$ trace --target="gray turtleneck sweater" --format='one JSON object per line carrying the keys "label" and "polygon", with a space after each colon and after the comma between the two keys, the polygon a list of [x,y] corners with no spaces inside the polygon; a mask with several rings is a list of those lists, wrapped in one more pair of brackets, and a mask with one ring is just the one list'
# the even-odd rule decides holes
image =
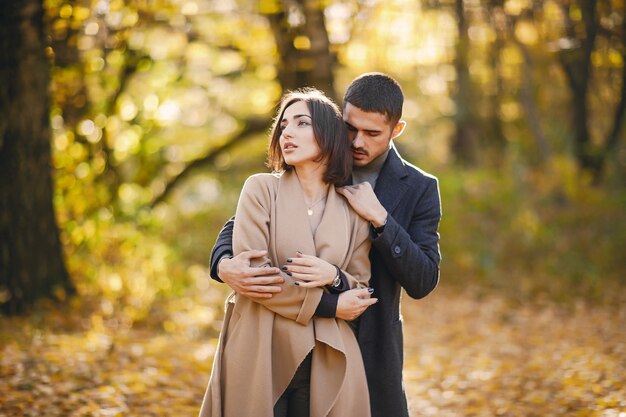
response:
{"label": "gray turtleneck sweater", "polygon": [[373,160],[368,164],[364,166],[354,166],[352,173],[352,183],[355,185],[366,181],[370,183],[373,189],[375,188],[376,182],[383,165],[387,158],[390,148],[382,154]]}

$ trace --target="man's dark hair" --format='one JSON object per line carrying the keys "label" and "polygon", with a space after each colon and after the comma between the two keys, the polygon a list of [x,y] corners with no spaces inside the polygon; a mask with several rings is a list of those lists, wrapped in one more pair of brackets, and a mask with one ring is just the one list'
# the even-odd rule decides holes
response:
{"label": "man's dark hair", "polygon": [[388,122],[394,127],[401,118],[404,98],[402,90],[399,84],[391,77],[382,73],[372,72],[363,74],[352,81],[348,87],[344,96],[343,105],[345,110],[346,103],[348,103],[366,112],[371,112],[380,113],[386,116]]}
{"label": "man's dark hair", "polygon": [[351,174],[352,168],[351,146],[345,124],[338,106],[322,92],[313,88],[305,88],[286,93],[281,100],[278,112],[271,129],[267,165],[276,172],[293,169],[284,160],[280,143],[280,139],[282,132],[281,123],[285,110],[294,103],[301,101],[305,102],[311,115],[314,136],[320,149],[320,155],[318,161],[327,161],[327,167],[322,179],[327,183],[333,185],[344,183]]}

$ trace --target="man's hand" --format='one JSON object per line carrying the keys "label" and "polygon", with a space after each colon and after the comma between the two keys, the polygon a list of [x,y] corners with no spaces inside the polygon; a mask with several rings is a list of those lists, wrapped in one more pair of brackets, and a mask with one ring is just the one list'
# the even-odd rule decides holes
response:
{"label": "man's hand", "polygon": [[379,227],[383,225],[387,218],[387,212],[376,196],[370,182],[364,182],[359,184],[355,185],[341,187],[336,189],[337,192],[345,197],[354,210],[358,214],[369,222],[375,227]]}
{"label": "man's hand", "polygon": [[370,306],[378,302],[378,298],[370,298],[371,294],[370,289],[366,288],[364,289],[356,289],[345,291],[339,295],[336,312],[336,317],[348,321],[354,320],[358,317]]}
{"label": "man's hand", "polygon": [[315,256],[307,255],[297,252],[295,256],[288,259],[286,264],[280,268],[296,280],[297,285],[306,288],[319,287],[332,284],[337,272],[335,266]]}
{"label": "man's hand", "polygon": [[267,255],[267,251],[263,250],[251,250],[243,252],[232,258],[223,258],[219,261],[217,269],[218,276],[237,293],[243,296],[254,299],[264,299],[271,298],[273,294],[281,291],[281,287],[277,284],[281,284],[285,281],[280,275],[280,269],[273,267],[250,267],[250,260]]}

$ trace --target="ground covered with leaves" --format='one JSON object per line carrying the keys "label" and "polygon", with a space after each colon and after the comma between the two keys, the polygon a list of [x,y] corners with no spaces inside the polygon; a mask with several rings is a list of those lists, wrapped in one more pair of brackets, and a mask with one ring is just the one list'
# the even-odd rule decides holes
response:
{"label": "ground covered with leaves", "polygon": [[[565,305],[544,301],[525,305],[492,294],[440,288],[426,299],[416,302],[406,298],[403,306],[405,329],[405,380],[412,416],[521,416],[626,417],[626,306],[590,306],[582,302]],[[157,315],[156,320],[140,324],[125,323],[123,319],[47,310],[22,318],[0,318],[0,416],[196,416],[209,377],[219,324],[212,308],[186,304],[178,306],[176,315]]]}
{"label": "ground covered with leaves", "polygon": [[591,417],[626,417],[626,305],[607,307],[592,307],[581,302],[566,306],[544,301],[525,305],[495,296],[471,292],[461,294],[443,291],[418,302],[406,302],[404,307],[405,327],[405,382],[413,416],[459,417],[464,416],[505,416],[528,417],[558,416]]}

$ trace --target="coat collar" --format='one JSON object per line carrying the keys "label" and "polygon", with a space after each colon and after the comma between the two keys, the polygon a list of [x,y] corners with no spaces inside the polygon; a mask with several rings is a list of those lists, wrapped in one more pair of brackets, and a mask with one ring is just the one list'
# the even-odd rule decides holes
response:
{"label": "coat collar", "polygon": [[403,180],[408,174],[405,165],[397,151],[396,146],[392,143],[387,159],[382,167],[376,183],[375,192],[381,203],[388,212],[392,212],[395,208],[404,194],[407,186]]}
{"label": "coat collar", "polygon": [[[275,239],[273,239],[275,259],[276,265],[284,265],[287,258],[295,256],[297,251],[310,255],[314,255],[322,258],[333,264],[340,266],[347,262],[350,237],[347,218],[348,214],[346,204],[331,185],[328,189],[327,199],[323,214],[315,234],[312,234],[303,192],[298,178],[294,170],[283,172],[279,182],[276,200],[276,221],[272,223]],[[281,246],[276,246],[279,241]]]}

